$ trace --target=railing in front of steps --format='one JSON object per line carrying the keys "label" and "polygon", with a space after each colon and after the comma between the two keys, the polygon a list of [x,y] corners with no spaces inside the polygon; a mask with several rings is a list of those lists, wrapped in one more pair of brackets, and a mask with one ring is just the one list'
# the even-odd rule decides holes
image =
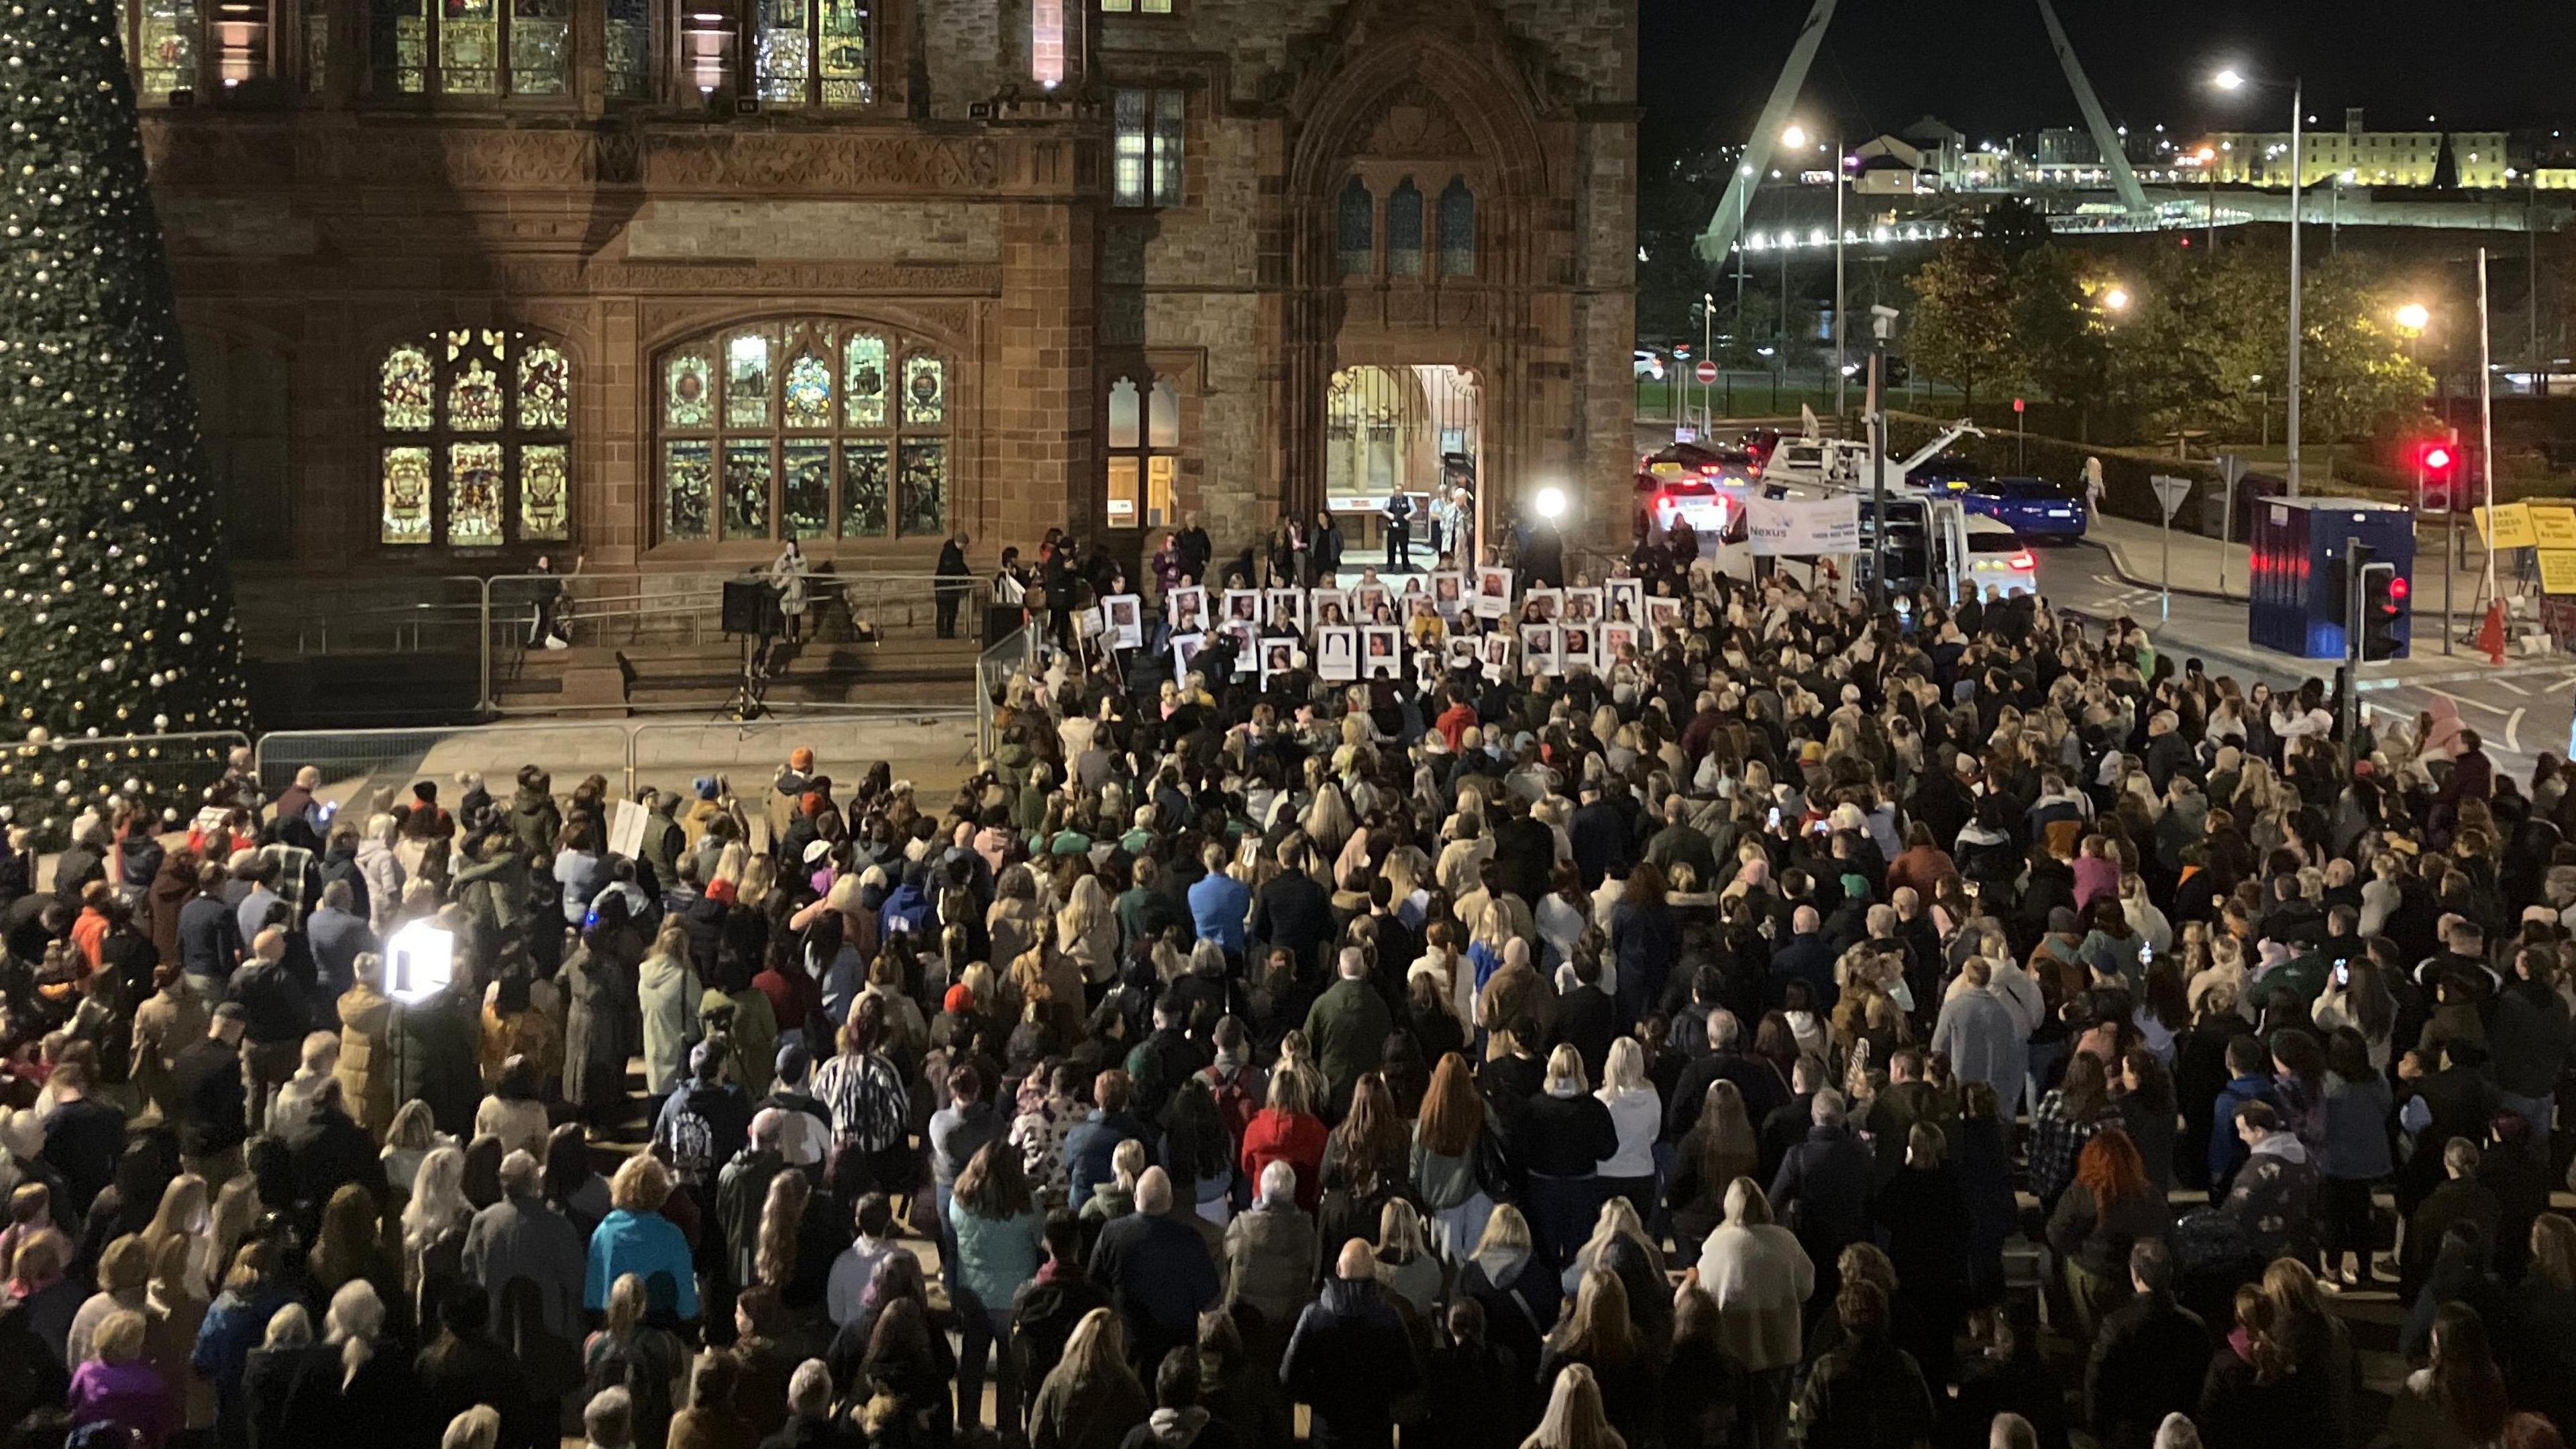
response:
{"label": "railing in front of steps", "polygon": [[[469,654],[477,659],[477,708],[497,709],[499,681],[517,676],[527,654],[538,648],[708,642],[723,639],[723,585],[761,576],[729,571],[605,576],[526,574],[444,577],[431,581],[431,596],[400,605],[355,608],[299,607],[282,620],[251,609],[245,644],[254,655]],[[843,573],[827,567],[798,574],[807,602],[803,623],[806,638],[846,643],[863,635],[910,636],[936,628],[945,594],[960,630],[978,634],[992,587],[987,579],[904,572]]]}

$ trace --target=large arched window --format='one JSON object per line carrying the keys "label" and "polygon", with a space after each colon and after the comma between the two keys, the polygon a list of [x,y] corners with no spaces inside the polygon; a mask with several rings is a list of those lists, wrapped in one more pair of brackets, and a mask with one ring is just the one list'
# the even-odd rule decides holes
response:
{"label": "large arched window", "polygon": [[848,107],[868,104],[872,99],[871,15],[867,0],[755,0],[751,40],[759,99],[772,105]]}
{"label": "large arched window", "polygon": [[445,544],[465,549],[565,540],[568,536],[572,394],[570,361],[554,343],[537,334],[491,329],[455,329],[396,344],[381,357],[378,369],[380,540],[387,545]]}
{"label": "large arched window", "polygon": [[947,530],[952,412],[947,364],[935,351],[888,329],[861,323],[801,319],[747,324],[668,348],[656,366],[661,543],[765,542],[782,536],[849,539],[943,535]]}
{"label": "large arched window", "polygon": [[469,96],[562,96],[568,85],[570,0],[369,0],[369,44],[373,91],[379,96],[431,94]]}
{"label": "large arched window", "polygon": [[1388,274],[1396,276],[1420,276],[1423,270],[1424,224],[1424,199],[1412,177],[1407,176],[1390,195],[1388,205]]}

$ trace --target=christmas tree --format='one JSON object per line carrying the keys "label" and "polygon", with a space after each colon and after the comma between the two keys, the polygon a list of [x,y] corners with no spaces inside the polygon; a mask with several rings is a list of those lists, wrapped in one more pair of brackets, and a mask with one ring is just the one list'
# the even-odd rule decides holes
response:
{"label": "christmas tree", "polygon": [[0,806],[54,844],[81,811],[135,798],[174,824],[220,768],[224,741],[187,736],[245,727],[248,717],[234,623],[162,236],[149,194],[136,110],[109,0],[0,0],[0,109],[6,116],[5,178],[0,187],[0,650]]}

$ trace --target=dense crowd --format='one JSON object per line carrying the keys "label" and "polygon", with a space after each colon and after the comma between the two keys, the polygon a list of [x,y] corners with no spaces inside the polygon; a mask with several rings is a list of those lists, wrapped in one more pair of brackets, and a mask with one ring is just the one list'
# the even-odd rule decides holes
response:
{"label": "dense crowd", "polygon": [[[1241,674],[1221,633],[1176,677],[1161,646],[1058,653],[1002,690],[996,752],[950,797],[799,749],[765,782],[615,799],[606,780],[437,781],[331,803],[312,769],[270,799],[245,763],[181,842],[136,809],[85,818],[58,858],[0,858],[7,1058],[0,1082],[0,1415],[11,1449],[532,1449],[848,1449],[995,1440],[1043,1449],[1216,1449],[1293,1443],[1576,1449],[1983,1447],[2555,1446],[2576,1408],[2576,1222],[2548,1210],[2576,960],[2576,803],[2554,758],[2518,784],[2450,717],[2342,740],[2321,686],[2240,683],[2017,595],[1887,613],[1698,568],[1658,539],[1614,570],[1682,608],[1593,666],[1533,677],[1445,639],[1521,628],[1518,617],[1408,608],[1409,668],[1347,685],[1293,666]],[[2366,1390],[2342,1294],[2388,1291],[2408,1372],[2389,1401]],[[1166,542],[1148,600],[1210,576],[1203,536]],[[1074,606],[1052,543],[1027,606]],[[455,956],[445,985],[401,953],[442,931]]]}

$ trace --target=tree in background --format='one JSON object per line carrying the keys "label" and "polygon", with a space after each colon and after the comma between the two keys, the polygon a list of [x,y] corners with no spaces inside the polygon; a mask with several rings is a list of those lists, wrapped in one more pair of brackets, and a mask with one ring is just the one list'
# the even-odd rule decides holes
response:
{"label": "tree in background", "polygon": [[1954,228],[1935,256],[1914,277],[1915,306],[1905,346],[1912,366],[1959,386],[1972,407],[1979,384],[1999,381],[2009,365],[2014,341],[2011,273],[2000,250],[1993,243],[1965,228]]}
{"label": "tree in background", "polygon": [[242,728],[248,717],[227,574],[215,550],[220,531],[205,473],[161,230],[148,193],[135,105],[114,27],[115,7],[76,0],[18,0],[0,34],[0,101],[10,136],[0,219],[8,250],[0,265],[6,332],[0,334],[0,719],[29,745],[0,750],[0,800],[17,820],[56,840],[80,809],[119,795],[146,800],[173,823],[220,763],[220,746],[79,744],[80,739]]}
{"label": "tree in background", "polygon": [[2404,299],[2379,281],[2381,273],[2358,256],[2335,257],[2307,273],[2303,295],[2303,428],[2327,440],[2387,435],[2419,418],[2434,384],[2430,373],[2410,356],[2393,324],[2393,311]]}
{"label": "tree in background", "polygon": [[2112,282],[2101,264],[2087,255],[2052,245],[2028,251],[2013,270],[2010,316],[2019,380],[2050,397],[2076,406],[2079,439],[2090,439],[2094,413],[2108,399],[2115,353],[2111,319],[2101,298]]}
{"label": "tree in background", "polygon": [[2016,263],[2034,252],[2055,245],[2044,211],[2025,197],[2005,196],[1988,207],[1978,220],[1977,234],[1996,248],[2008,262]]}

